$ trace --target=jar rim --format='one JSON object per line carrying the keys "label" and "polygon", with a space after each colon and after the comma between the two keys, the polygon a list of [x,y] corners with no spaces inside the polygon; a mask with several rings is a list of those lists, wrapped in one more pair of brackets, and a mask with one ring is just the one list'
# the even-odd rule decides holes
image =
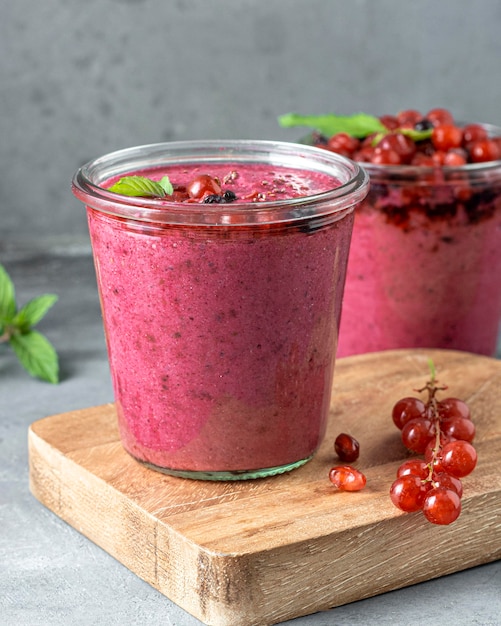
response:
{"label": "jar rim", "polygon": [[[315,147],[300,144],[265,140],[189,140],[185,141],[156,143],[118,150],[92,160],[80,167],[73,176],[72,187],[73,194],[90,207],[117,217],[149,222],[202,224],[206,225],[272,223],[331,215],[354,206],[367,196],[369,180],[363,165],[341,156]],[[338,183],[330,189],[309,195],[286,199],[220,204],[187,203],[170,201],[165,198],[130,197],[114,193],[101,186],[108,180],[138,171],[201,162],[206,163],[268,164],[327,174]]]}

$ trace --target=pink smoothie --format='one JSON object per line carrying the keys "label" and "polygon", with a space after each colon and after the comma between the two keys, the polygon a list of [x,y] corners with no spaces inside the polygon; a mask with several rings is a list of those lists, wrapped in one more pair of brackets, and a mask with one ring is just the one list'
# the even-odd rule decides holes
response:
{"label": "pink smoothie", "polygon": [[[118,218],[88,207],[88,214],[121,435],[124,447],[132,456],[151,465],[180,473],[243,472],[292,464],[311,457],[323,437],[329,406],[346,263],[353,222],[352,206],[328,220],[302,220],[260,225],[259,200],[256,206],[256,224],[239,226],[162,225]],[[237,199],[228,209],[227,222],[248,197],[264,200],[312,195],[340,184],[327,174],[266,165],[210,164],[198,171],[227,181],[224,187],[235,192]],[[171,181],[182,186],[198,172],[192,167],[185,166],[139,173],[158,179],[167,173]]]}
{"label": "pink smoothie", "polygon": [[421,175],[390,175],[383,167],[368,168],[371,176],[371,191],[363,204],[357,208],[345,290],[338,356],[398,348],[419,347],[434,347],[464,350],[491,356],[495,353],[501,313],[501,180],[498,167],[485,164],[486,174],[479,166],[471,173],[447,175],[444,171],[437,171],[431,180]]}

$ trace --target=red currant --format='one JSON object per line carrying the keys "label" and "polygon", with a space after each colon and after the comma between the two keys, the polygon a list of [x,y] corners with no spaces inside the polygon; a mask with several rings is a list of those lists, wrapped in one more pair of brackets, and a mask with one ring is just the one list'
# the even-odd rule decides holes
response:
{"label": "red currant", "polygon": [[373,153],[371,159],[371,163],[378,165],[400,165],[402,162],[400,157],[395,150],[387,149],[376,148]]}
{"label": "red currant", "polygon": [[422,167],[433,167],[435,164],[432,156],[425,154],[421,152],[417,152],[414,156],[411,162],[411,165]]}
{"label": "red currant", "polygon": [[336,439],[334,445],[336,453],[341,461],[349,463],[358,460],[360,448],[359,443],[355,438],[350,435],[345,433],[340,433]]}
{"label": "red currant", "polygon": [[400,465],[399,469],[397,471],[397,478],[405,475],[410,474],[417,476],[424,480],[428,477],[429,473],[429,468],[428,464],[424,461],[420,459],[409,459]]}
{"label": "red currant", "polygon": [[399,155],[401,162],[405,164],[409,163],[416,152],[416,146],[414,141],[409,137],[401,133],[390,133],[383,136],[377,144],[376,151],[381,150],[395,151]]}
{"label": "red currant", "polygon": [[436,126],[446,124],[454,124],[454,120],[452,115],[447,109],[441,108],[434,108],[426,114],[425,118],[431,122],[433,126]]}
{"label": "red currant", "polygon": [[463,127],[463,145],[467,146],[473,142],[482,141],[488,139],[488,134],[485,128],[479,124],[469,124]]}
{"label": "red currant", "polygon": [[443,165],[449,167],[461,167],[467,163],[467,154],[463,149],[459,148],[453,148],[446,153],[444,157]]}
{"label": "red currant", "polygon": [[364,488],[366,484],[366,478],[364,474],[355,468],[348,465],[344,466],[336,466],[330,469],[329,474],[329,478],[332,483],[341,490],[353,492],[354,491],[358,491]]}
{"label": "red currant", "polygon": [[438,410],[441,418],[446,419],[454,417],[460,417],[470,419],[471,417],[470,409],[466,403],[460,399],[451,397],[452,398],[447,398],[438,402]]}
{"label": "red currant", "polygon": [[437,150],[442,150],[446,151],[450,149],[460,147],[462,142],[462,130],[458,127],[451,124],[443,124],[434,127],[431,139],[433,144]]}
{"label": "red currant", "polygon": [[401,430],[408,421],[414,418],[425,416],[425,405],[419,398],[411,397],[405,397],[398,401],[394,406],[392,412],[392,418],[396,426]]}
{"label": "red currant", "polygon": [[497,160],[501,158],[501,152],[497,142],[490,140],[484,140],[480,141],[477,141],[470,144],[469,149],[470,160],[474,163],[492,161]]}
{"label": "red currant", "polygon": [[474,470],[477,462],[477,454],[475,449],[472,444],[466,441],[458,440],[446,443],[442,449],[441,462],[441,466],[445,472],[459,478],[466,476]]}
{"label": "red currant", "polygon": [[201,200],[210,195],[217,195],[221,194],[221,187],[218,180],[206,174],[202,174],[197,176],[189,182],[186,188],[189,195],[192,199]]}
{"label": "red currant", "polygon": [[379,117],[380,122],[389,130],[396,130],[399,126],[399,122],[397,118],[397,117],[390,115],[383,115]]}
{"label": "red currant", "polygon": [[469,419],[458,417],[453,417],[442,420],[440,427],[445,436],[451,439],[463,440],[469,442],[473,441],[475,434],[475,424]]}
{"label": "red currant", "polygon": [[349,134],[342,132],[343,133],[338,133],[330,137],[327,144],[330,150],[348,157],[352,155],[354,151],[358,149],[360,145],[360,143],[358,139],[349,135]]}
{"label": "red currant", "polygon": [[406,448],[419,454],[423,454],[425,451],[428,444],[434,437],[435,433],[435,429],[431,421],[426,418],[414,418],[405,424],[402,430],[402,441]]}
{"label": "red currant", "polygon": [[453,522],[459,517],[461,510],[461,500],[458,494],[454,490],[444,487],[437,487],[428,491],[424,500],[423,507],[423,512],[426,518],[432,523],[440,525],[447,525]]}
{"label": "red currant", "polygon": [[423,119],[423,115],[419,111],[411,109],[400,111],[397,115],[397,120],[400,127],[412,128],[419,120]]}
{"label": "red currant", "polygon": [[419,510],[423,507],[424,500],[431,485],[425,482],[418,476],[411,474],[407,474],[397,478],[390,487],[390,497],[395,506],[406,512],[413,512]]}
{"label": "red currant", "polygon": [[433,487],[444,487],[452,490],[456,492],[461,499],[463,491],[462,483],[460,479],[444,472],[439,472],[436,474],[434,474],[432,484],[433,482]]}

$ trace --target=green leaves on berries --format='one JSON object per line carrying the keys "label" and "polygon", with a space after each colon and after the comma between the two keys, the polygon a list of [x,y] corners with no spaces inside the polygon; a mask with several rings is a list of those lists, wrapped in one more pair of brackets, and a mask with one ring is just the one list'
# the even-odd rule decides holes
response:
{"label": "green leaves on berries", "polygon": [[51,343],[39,332],[33,328],[45,315],[57,300],[57,296],[52,294],[45,294],[32,299],[19,310],[16,303],[14,285],[4,267],[0,264],[0,343],[8,343],[16,355],[24,369],[31,375],[42,380],[53,383],[59,382],[59,366],[57,353]]}
{"label": "green leaves on berries", "polygon": [[386,128],[377,117],[363,113],[359,113],[347,116],[335,115],[336,114],[312,115],[307,116],[294,113],[289,113],[279,117],[279,124],[283,127],[288,127],[305,126],[318,131],[327,136],[331,136],[335,134],[343,132],[357,138],[363,138],[371,134],[381,132],[388,132]]}
{"label": "green leaves on berries", "polygon": [[168,177],[164,176],[160,181],[155,181],[147,177],[134,175],[135,176],[127,176],[120,179],[109,188],[111,192],[132,197],[153,197],[162,198],[173,193],[173,187]]}
{"label": "green leaves on berries", "polygon": [[[278,117],[279,124],[283,127],[287,127],[305,126],[317,131],[329,137],[339,133],[345,133],[349,135],[360,139],[375,134],[381,137],[389,132],[388,128],[380,121],[378,117],[363,113],[358,113],[347,116],[333,114],[315,115],[302,115],[294,113],[289,113]],[[434,129],[421,130],[417,130],[410,128],[398,128],[395,132],[401,133],[409,137],[414,141],[420,141],[430,137]]]}

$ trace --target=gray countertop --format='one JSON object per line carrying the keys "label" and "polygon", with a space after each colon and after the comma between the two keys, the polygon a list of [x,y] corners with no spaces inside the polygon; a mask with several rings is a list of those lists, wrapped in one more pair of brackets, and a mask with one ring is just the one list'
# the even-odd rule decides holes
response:
{"label": "gray countertop", "polygon": [[[58,386],[33,380],[23,371],[10,351],[0,348],[0,624],[21,626],[56,625],[128,625],[137,624],[183,626],[200,625],[199,621],[174,604],[40,504],[28,491],[27,429],[31,423],[45,416],[109,402],[112,394],[93,267],[89,249],[85,242],[69,242],[50,248],[11,243],[0,245],[0,260],[14,280],[19,304],[45,292],[59,293],[59,301],[38,327],[56,347],[60,356],[62,380]],[[414,625],[451,624],[492,626],[501,624],[501,562],[496,562],[288,622],[295,626],[391,624]]]}

